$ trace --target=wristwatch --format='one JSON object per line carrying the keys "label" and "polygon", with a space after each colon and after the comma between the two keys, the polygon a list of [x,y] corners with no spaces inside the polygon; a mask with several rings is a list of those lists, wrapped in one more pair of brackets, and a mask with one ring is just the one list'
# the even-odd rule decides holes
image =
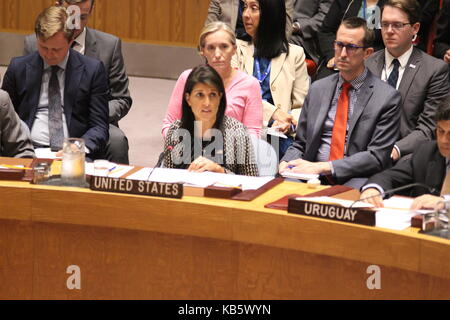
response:
{"label": "wristwatch", "polygon": [[299,32],[301,27],[299,22],[297,21],[295,21],[292,26],[293,30],[293,33],[297,33]]}

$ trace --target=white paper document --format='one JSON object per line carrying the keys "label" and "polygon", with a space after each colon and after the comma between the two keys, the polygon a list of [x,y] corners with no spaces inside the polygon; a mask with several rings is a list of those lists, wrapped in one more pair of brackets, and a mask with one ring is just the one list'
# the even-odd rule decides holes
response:
{"label": "white paper document", "polygon": [[287,136],[283,133],[277,130],[277,128],[271,127],[270,126],[267,130],[267,134],[279,137],[286,139],[287,139]]}
{"label": "white paper document", "polygon": [[395,230],[402,230],[407,228],[411,226],[411,218],[419,213],[416,211],[410,211],[401,209],[397,209],[381,208],[376,213],[376,226],[378,227],[390,229]]}
{"label": "white paper document", "polygon": [[323,196],[319,197],[297,197],[296,200],[309,201],[324,204],[340,205],[346,208],[352,207],[355,208],[373,208],[375,207],[371,204],[362,202],[356,202],[349,200],[340,199],[326,196]]}
{"label": "white paper document", "polygon": [[259,188],[274,178],[275,177],[254,177],[238,175],[209,172],[198,173],[180,169],[156,168],[152,173],[149,180],[149,175],[152,169],[153,168],[144,168],[139,171],[129,176],[128,179],[137,180],[146,180],[159,182],[176,183],[181,183],[194,186],[202,187],[206,187],[214,185],[228,187],[240,187],[244,190],[254,190]]}
{"label": "white paper document", "polygon": [[303,173],[289,172],[286,171],[280,174],[286,178],[290,178],[294,179],[305,180],[317,179],[319,178],[319,174],[307,174]]}
{"label": "white paper document", "polygon": [[56,152],[52,152],[50,148],[37,148],[36,147],[35,152],[37,158],[48,159],[60,159],[63,157],[58,157],[56,156]]}
{"label": "white paper document", "polygon": [[[119,178],[123,176],[123,175],[127,173],[134,168],[133,166],[119,165],[118,165],[114,163],[110,163],[109,173],[108,173],[107,177],[115,178]],[[96,176],[95,172],[94,163],[85,163],[85,172],[87,175]]]}
{"label": "white paper document", "polygon": [[414,211],[410,210],[412,204],[414,200],[413,198],[398,196],[394,196],[390,198],[383,201],[384,208],[377,209],[376,218],[376,226],[396,230],[402,230],[407,228],[411,226],[411,218],[418,214],[424,214],[430,212],[430,210],[420,210]]}

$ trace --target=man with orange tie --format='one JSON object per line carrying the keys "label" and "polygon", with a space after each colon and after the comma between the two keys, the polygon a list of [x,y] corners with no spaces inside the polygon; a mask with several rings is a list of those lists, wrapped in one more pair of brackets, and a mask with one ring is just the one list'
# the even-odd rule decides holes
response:
{"label": "man with orange tie", "polygon": [[[376,175],[370,178],[366,185],[362,188],[361,199],[371,197],[373,197],[364,201],[374,204],[378,207],[383,207],[381,193],[386,191],[413,183],[421,183],[423,186],[418,185],[411,189],[409,195],[415,198],[413,203],[411,209],[415,210],[422,209],[432,209],[445,199],[450,201],[450,95],[438,108],[436,115],[437,126],[436,131],[436,141],[430,141],[422,142],[410,156],[406,157],[404,161],[399,161],[394,167]],[[434,190],[432,195],[429,190]]]}
{"label": "man with orange tie", "polygon": [[313,83],[305,100],[299,120],[295,140],[281,161],[279,168],[280,173],[287,171],[302,173],[319,174],[329,183],[345,184],[355,188],[361,187],[370,176],[383,170],[391,164],[390,153],[398,136],[401,96],[396,90],[376,77],[365,67],[364,62],[373,52],[371,45],[373,38],[373,31],[368,29],[365,20],[355,17],[344,20],[338,30],[334,44],[336,64],[340,72]]}

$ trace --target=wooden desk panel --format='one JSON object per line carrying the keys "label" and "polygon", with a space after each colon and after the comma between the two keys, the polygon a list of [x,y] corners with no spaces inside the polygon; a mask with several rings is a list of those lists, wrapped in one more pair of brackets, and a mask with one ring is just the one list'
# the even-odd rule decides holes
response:
{"label": "wooden desk panel", "polygon": [[[0,223],[0,299],[32,299],[32,291],[34,248],[33,227],[31,222],[13,220],[1,218]],[[2,209],[0,213],[4,212]]]}
{"label": "wooden desk panel", "polygon": [[[278,210],[264,208],[264,204],[275,200],[288,193],[307,193],[306,185],[285,182],[267,193],[250,202],[243,202],[209,198],[189,197],[179,200],[94,192],[84,189],[37,186],[14,182],[0,182],[0,203],[9,210],[0,210],[0,246],[1,250],[0,281],[6,286],[0,286],[0,297],[9,298],[60,299],[266,299],[337,298],[417,298],[450,298],[450,240],[421,235],[409,230],[399,232],[294,215]],[[369,275],[365,271],[369,265],[381,266],[381,290],[369,290],[365,284]],[[68,290],[66,268],[71,265],[78,265],[81,269],[81,290]],[[26,201],[7,202],[17,191]],[[20,222],[27,213],[29,222]],[[20,246],[23,237],[26,245]],[[22,279],[18,274],[28,275]]]}

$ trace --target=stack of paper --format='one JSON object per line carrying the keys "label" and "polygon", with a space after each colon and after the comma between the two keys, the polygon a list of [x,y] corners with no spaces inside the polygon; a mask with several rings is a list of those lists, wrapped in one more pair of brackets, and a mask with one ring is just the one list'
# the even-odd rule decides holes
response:
{"label": "stack of paper", "polygon": [[212,172],[201,172],[203,173],[190,172],[187,170],[178,169],[156,168],[151,174],[149,179],[149,175],[152,169],[150,168],[144,168],[129,176],[128,179],[139,180],[147,180],[159,182],[178,183],[182,183],[191,186],[203,187],[203,188],[214,185],[216,186],[233,187],[239,187],[243,190],[254,190],[259,188],[274,178],[272,177],[254,177],[238,175],[216,173]]}

